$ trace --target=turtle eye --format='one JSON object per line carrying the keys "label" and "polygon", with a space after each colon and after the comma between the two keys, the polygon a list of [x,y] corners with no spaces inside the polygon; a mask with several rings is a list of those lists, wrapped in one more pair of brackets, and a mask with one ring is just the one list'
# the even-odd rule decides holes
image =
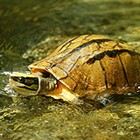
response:
{"label": "turtle eye", "polygon": [[18,82],[23,83],[25,83],[25,78],[23,77],[19,77],[18,80]]}

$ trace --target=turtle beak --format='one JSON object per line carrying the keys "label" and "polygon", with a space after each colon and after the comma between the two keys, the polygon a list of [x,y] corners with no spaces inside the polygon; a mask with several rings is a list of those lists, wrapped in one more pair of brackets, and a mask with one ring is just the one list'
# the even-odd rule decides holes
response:
{"label": "turtle beak", "polygon": [[14,73],[12,74],[11,74],[9,78],[9,82],[8,87],[12,87],[10,88],[14,90],[12,91],[15,91],[21,95],[26,96],[35,95],[37,94],[38,86],[39,80],[38,82],[38,77],[32,74],[15,73]]}

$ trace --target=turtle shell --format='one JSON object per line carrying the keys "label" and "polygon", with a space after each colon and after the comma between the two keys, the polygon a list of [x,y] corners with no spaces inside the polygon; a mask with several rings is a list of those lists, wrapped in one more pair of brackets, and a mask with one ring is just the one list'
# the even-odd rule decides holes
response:
{"label": "turtle shell", "polygon": [[50,55],[45,58],[30,65],[29,68],[33,73],[37,72],[48,73],[52,74],[55,78],[70,90],[79,95],[82,96],[88,95],[93,97],[93,93],[100,93],[106,91],[114,91],[120,94],[124,91],[133,91],[136,87],[140,86],[140,54],[136,51],[130,46],[124,42],[118,42],[107,37],[99,35],[81,35],[83,36],[76,37],[68,41],[60,46]]}

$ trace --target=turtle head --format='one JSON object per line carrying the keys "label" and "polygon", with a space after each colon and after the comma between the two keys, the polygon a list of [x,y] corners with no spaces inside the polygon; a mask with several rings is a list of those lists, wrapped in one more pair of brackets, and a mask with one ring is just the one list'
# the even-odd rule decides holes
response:
{"label": "turtle head", "polygon": [[57,82],[55,78],[51,76],[52,77],[42,77],[42,75],[34,74],[26,74],[15,72],[11,74],[9,78],[9,83],[8,85],[20,94],[26,96],[41,94],[47,94],[48,91],[50,91],[54,90],[57,86]]}

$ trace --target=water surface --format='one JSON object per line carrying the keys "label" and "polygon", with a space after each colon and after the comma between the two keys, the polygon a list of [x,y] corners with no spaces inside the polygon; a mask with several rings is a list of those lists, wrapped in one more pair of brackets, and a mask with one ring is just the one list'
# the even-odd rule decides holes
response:
{"label": "water surface", "polygon": [[1,32],[0,37],[0,112],[0,139],[5,140],[9,139],[18,140],[40,140],[45,139],[66,140],[71,139],[82,140],[119,140],[117,139],[126,140],[140,139],[140,111],[139,107],[140,103],[140,98],[132,96],[127,97],[123,100],[105,107],[101,109],[97,109],[90,104],[86,103],[83,105],[74,105],[44,97],[12,98],[5,93],[3,89],[8,82],[8,74],[14,71],[21,71],[19,72],[27,71],[27,66],[34,61],[42,58],[49,54],[61,43],[74,36],[85,34],[103,34],[117,39],[124,40],[135,47],[140,50],[140,28],[139,24],[140,18],[140,2],[137,0],[99,0],[70,0],[72,1],[64,0],[46,0],[48,1],[40,0],[35,1],[33,0],[9,0],[0,0],[0,28]]}

